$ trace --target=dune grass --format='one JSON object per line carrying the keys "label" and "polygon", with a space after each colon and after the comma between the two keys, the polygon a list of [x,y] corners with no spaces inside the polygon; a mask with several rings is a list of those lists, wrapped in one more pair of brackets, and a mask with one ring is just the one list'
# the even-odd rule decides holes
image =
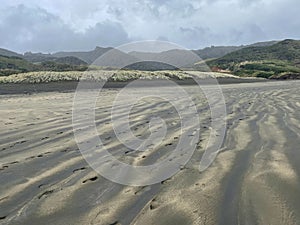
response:
{"label": "dune grass", "polygon": [[122,82],[139,79],[143,79],[150,80],[156,79],[171,80],[169,79],[178,80],[182,80],[189,79],[193,77],[201,78],[214,77],[218,78],[221,77],[239,78],[229,74],[192,71],[187,72],[183,71],[157,71],[153,72],[147,71],[139,71],[117,70],[94,70],[92,71],[72,71],[60,72],[46,71],[32,72],[16,74],[8,76],[0,77],[0,83],[44,83],[64,81],[94,80],[95,81],[111,81]]}

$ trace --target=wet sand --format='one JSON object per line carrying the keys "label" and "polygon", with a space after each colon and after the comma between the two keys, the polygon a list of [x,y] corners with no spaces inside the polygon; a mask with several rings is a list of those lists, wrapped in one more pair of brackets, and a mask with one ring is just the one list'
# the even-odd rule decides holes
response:
{"label": "wet sand", "polygon": [[[78,85],[79,81],[59,81],[61,82],[38,83],[0,83],[0,95],[19,94],[30,94],[42,92],[74,92]],[[273,82],[270,80],[261,79],[253,78],[241,79],[237,78],[219,77],[217,80],[219,84],[224,84],[247,83],[269,82]],[[125,82],[115,81],[113,82],[106,82],[103,88],[123,88],[131,82],[123,81]],[[197,84],[193,79],[187,79],[183,80],[172,80],[180,85],[189,86]],[[159,82],[156,83],[159,85]]]}
{"label": "wet sand", "polygon": [[[201,124],[201,131],[196,150],[191,160],[175,175],[169,179],[157,184],[145,187],[131,187],[113,183],[93,171],[83,158],[75,142],[72,127],[72,103],[74,95],[71,91],[64,93],[58,91],[28,94],[0,95],[1,130],[0,135],[0,224],[20,224],[24,225],[47,224],[105,224],[143,224],[168,224],[222,224],[231,225],[236,224],[287,225],[300,223],[300,156],[299,152],[300,140],[300,81],[294,81],[235,84],[221,85],[227,105],[227,131],[222,150],[212,165],[202,173],[198,171],[199,163],[210,134],[210,115],[203,96],[195,86],[184,86],[197,105]],[[109,119],[112,100],[119,90],[108,88],[103,90],[96,112],[96,122],[99,134],[110,152],[126,162],[133,162],[138,165],[148,165],[169,153],[176,144],[180,121],[172,106],[166,102],[148,99],[136,105],[131,114],[132,129],[137,136],[141,137],[149,135],[147,128],[151,115],[157,115],[165,119],[169,129],[166,139],[157,150],[146,152],[129,152],[121,146],[115,137]]]}

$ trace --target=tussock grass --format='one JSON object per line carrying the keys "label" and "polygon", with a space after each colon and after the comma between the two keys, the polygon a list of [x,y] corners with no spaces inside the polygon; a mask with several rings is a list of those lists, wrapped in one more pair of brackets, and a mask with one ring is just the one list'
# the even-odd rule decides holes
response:
{"label": "tussock grass", "polygon": [[157,71],[153,72],[147,71],[138,71],[116,70],[109,71],[107,70],[94,70],[92,71],[74,71],[60,72],[44,71],[23,73],[11,75],[10,76],[0,77],[0,83],[43,83],[65,81],[77,81],[81,80],[96,81],[117,81],[122,82],[139,79],[144,79],[148,80],[159,79],[167,80],[171,79],[178,80],[183,80],[193,78],[191,77],[204,78],[213,77],[218,78],[222,77],[235,78],[240,78],[234,75],[219,73],[215,73],[192,71],[187,72],[183,71]]}

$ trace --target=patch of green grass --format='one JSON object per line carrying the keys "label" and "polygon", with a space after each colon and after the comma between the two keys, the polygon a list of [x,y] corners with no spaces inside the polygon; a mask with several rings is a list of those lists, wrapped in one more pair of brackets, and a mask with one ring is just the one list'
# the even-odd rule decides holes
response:
{"label": "patch of green grass", "polygon": [[233,74],[243,77],[246,76],[256,77],[269,78],[273,76],[277,76],[282,74],[291,73],[295,74],[299,73],[300,75],[300,68],[287,61],[277,60],[263,60],[261,61],[256,61],[233,64],[230,68]]}
{"label": "patch of green grass", "polygon": [[271,78],[275,75],[277,77],[284,74],[300,74],[299,60],[300,58],[300,41],[292,40],[285,40],[275,44],[271,46],[255,47],[250,47],[239,50],[226,55],[218,59],[212,60],[207,62],[210,67],[213,68],[224,70],[229,70],[234,74],[240,76],[251,76],[258,77]]}

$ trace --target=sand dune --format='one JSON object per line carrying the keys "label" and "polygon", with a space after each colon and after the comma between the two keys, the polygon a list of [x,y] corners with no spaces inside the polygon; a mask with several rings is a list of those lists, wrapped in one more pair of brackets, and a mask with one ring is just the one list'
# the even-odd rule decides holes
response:
{"label": "sand dune", "polygon": [[[205,171],[200,173],[198,169],[200,160],[209,137],[210,116],[204,97],[195,86],[184,87],[197,105],[201,127],[197,148],[191,160],[174,176],[160,183],[143,187],[133,187],[116,184],[102,177],[94,171],[83,158],[74,139],[72,123],[72,106],[74,93],[64,93],[56,92],[27,95],[0,95],[0,113],[1,117],[0,146],[0,224],[20,224],[24,225],[43,224],[138,224],[171,224],[244,224],[279,225],[300,224],[300,156],[299,152],[300,140],[300,95],[299,82],[294,81],[242,84],[231,84],[222,86],[227,106],[227,132],[223,147],[213,164]],[[132,129],[135,136],[144,137],[149,136],[148,124],[152,115],[157,115],[165,119],[168,129],[167,136],[158,148],[154,148],[148,152],[130,152],[119,143],[115,136],[109,119],[112,100],[118,93],[118,89],[104,89],[96,109],[96,124],[100,136],[111,153],[123,161],[137,165],[148,165],[163,158],[173,150],[179,135],[180,119],[169,103],[156,99],[146,99],[136,104],[131,115]]]}

